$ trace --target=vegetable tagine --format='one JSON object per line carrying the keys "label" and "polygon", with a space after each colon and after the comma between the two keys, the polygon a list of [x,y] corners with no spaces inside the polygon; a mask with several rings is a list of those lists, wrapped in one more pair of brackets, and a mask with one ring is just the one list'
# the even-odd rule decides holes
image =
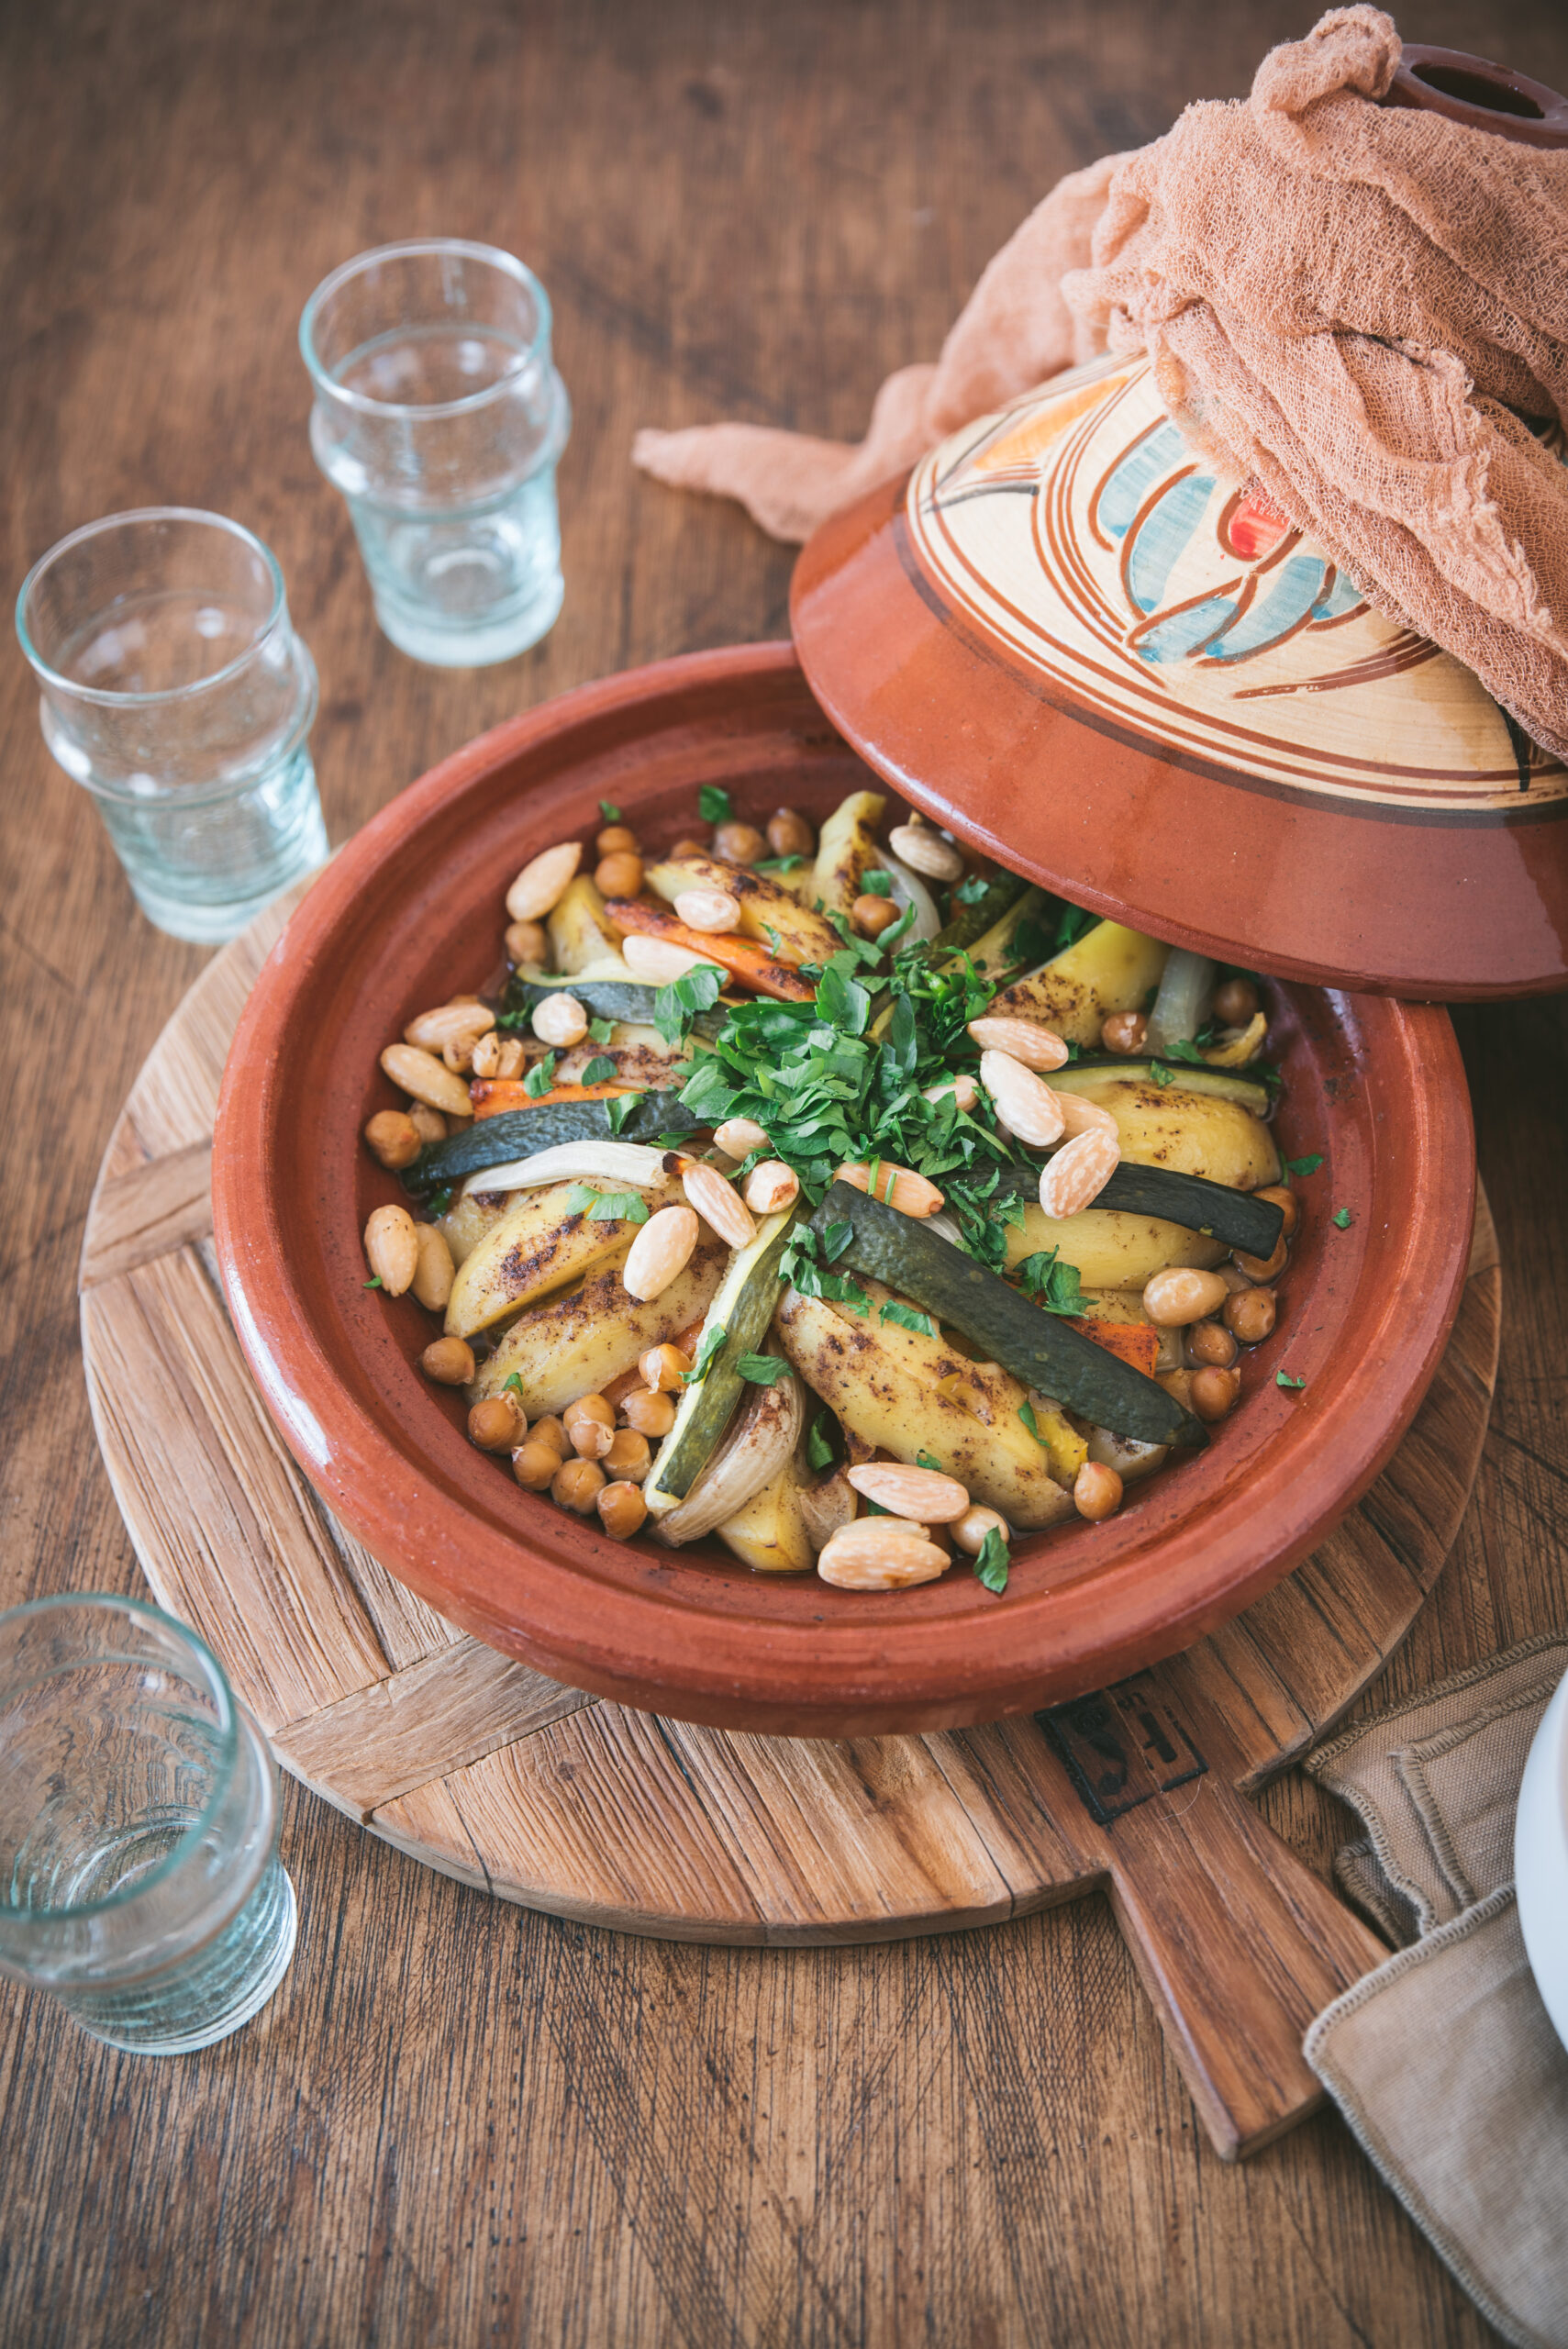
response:
{"label": "vegetable tagine", "polygon": [[408,1106],[371,1116],[364,1141],[409,1202],[378,1206],[364,1230],[371,1287],[412,1295],[442,1322],[419,1358],[429,1380],[466,1390],[469,1437],[532,1489],[622,1540],[645,1531],[670,1546],[713,1535],[754,1570],[810,1572],[852,1591],[901,1589],[962,1565],[1002,1593],[1018,1534],[1117,1512],[1128,1486],[1207,1437],[1238,1403],[1248,1351],[1271,1335],[1299,1205],[1287,1178],[1321,1162],[1282,1163],[1269,1122],[1279,1090],[1256,981],[1088,914],[973,856],[917,816],[892,824],[881,792],[854,792],[820,829],[784,807],[760,830],[705,785],[693,831],[654,862],[607,802],[592,858],[575,840],[536,855],[506,893],[505,975],[414,1018],[380,1063]]}

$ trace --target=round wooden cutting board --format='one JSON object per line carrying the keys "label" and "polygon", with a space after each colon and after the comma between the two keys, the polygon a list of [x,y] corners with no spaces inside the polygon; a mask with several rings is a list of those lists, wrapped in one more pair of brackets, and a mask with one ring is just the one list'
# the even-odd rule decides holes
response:
{"label": "round wooden cutting board", "polygon": [[607,1927],[710,1943],[853,1943],[987,1924],[1091,1889],[1106,1889],[1210,2134],[1228,2158],[1263,2145],[1321,2099],[1299,2045],[1311,2016],[1386,1951],[1262,1822],[1244,1796],[1301,1753],[1351,1704],[1404,1636],[1449,1551],[1475,1476],[1496,1376],[1501,1292],[1494,1233],[1482,1198],[1464,1297],[1444,1362],[1401,1449],[1360,1504],[1311,1558],[1248,1612],[1176,1659],[1053,1711],[964,1731],[840,1742],[749,1737],[637,1713],[556,1684],[464,1636],[402,1586],[332,1519],[273,1432],[226,1314],[211,1259],[210,1139],[221,1071],[240,1008],[299,891],[293,892],[215,959],[179,1006],[140,1073],[110,1139],[87,1222],[80,1276],[83,1353],[99,1446],[154,1596],[208,1639],[286,1770],[417,1860],[507,1898]]}

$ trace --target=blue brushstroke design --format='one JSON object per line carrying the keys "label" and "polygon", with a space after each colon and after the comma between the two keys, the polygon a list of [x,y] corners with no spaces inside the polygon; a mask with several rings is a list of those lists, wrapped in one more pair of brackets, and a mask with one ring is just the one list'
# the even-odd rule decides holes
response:
{"label": "blue brushstroke design", "polygon": [[1130,647],[1140,660],[1154,666],[1188,660],[1206,651],[1216,637],[1230,625],[1239,607],[1235,596],[1217,595],[1188,609],[1173,613],[1155,625]]}
{"label": "blue brushstroke design", "polygon": [[1160,607],[1173,570],[1189,546],[1215,490],[1215,480],[1206,473],[1197,473],[1174,483],[1147,515],[1129,548],[1125,575],[1128,592],[1136,608],[1148,615]]}
{"label": "blue brushstroke design", "polygon": [[1290,557],[1271,581],[1267,592],[1259,597],[1210,655],[1219,662],[1243,661],[1278,642],[1315,614],[1325,586],[1328,566],[1322,558],[1305,554]]}
{"label": "blue brushstroke design", "polygon": [[1148,495],[1161,478],[1187,456],[1186,445],[1175,427],[1167,421],[1160,425],[1119,462],[1105,483],[1095,513],[1100,527],[1115,541],[1124,537]]}

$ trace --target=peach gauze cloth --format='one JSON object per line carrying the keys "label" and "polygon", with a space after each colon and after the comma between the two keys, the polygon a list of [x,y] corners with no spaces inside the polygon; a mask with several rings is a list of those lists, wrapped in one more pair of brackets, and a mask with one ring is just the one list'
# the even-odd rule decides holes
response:
{"label": "peach gauze cloth", "polygon": [[1378,106],[1398,64],[1401,43],[1389,16],[1363,5],[1327,14],[1310,35],[1265,57],[1248,101],[1195,104],[1160,141],[1068,176],[1051,191],[986,269],[935,364],[905,367],[884,384],[859,448],[739,423],[637,435],[634,462],[666,483],[738,497],[773,536],[796,541],[860,493],[906,467],[948,433],[1105,349],[1148,351],[1165,406],[1201,454],[1263,492],[1348,571],[1379,610],[1453,652],[1540,744],[1568,758],[1568,469],[1527,423],[1568,424],[1568,150],[1536,150],[1426,112]]}

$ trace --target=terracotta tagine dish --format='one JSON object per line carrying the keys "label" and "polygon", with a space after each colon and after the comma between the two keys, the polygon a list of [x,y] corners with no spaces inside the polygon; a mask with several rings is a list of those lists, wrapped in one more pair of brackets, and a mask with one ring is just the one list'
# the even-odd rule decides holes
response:
{"label": "terracotta tagine dish", "polygon": [[[1568,769],[1533,744],[1459,662],[1373,610],[1350,578],[1262,497],[1200,462],[1163,410],[1146,359],[1106,356],[952,435],[902,482],[883,486],[822,526],[796,569],[791,618],[802,662],[818,701],[870,764],[934,819],[1080,902],[1181,945],[1297,978],[1428,998],[1476,998],[1546,990],[1568,983]],[[1568,100],[1476,57],[1409,45],[1386,103],[1435,109],[1507,138],[1551,147],[1568,143]]]}

